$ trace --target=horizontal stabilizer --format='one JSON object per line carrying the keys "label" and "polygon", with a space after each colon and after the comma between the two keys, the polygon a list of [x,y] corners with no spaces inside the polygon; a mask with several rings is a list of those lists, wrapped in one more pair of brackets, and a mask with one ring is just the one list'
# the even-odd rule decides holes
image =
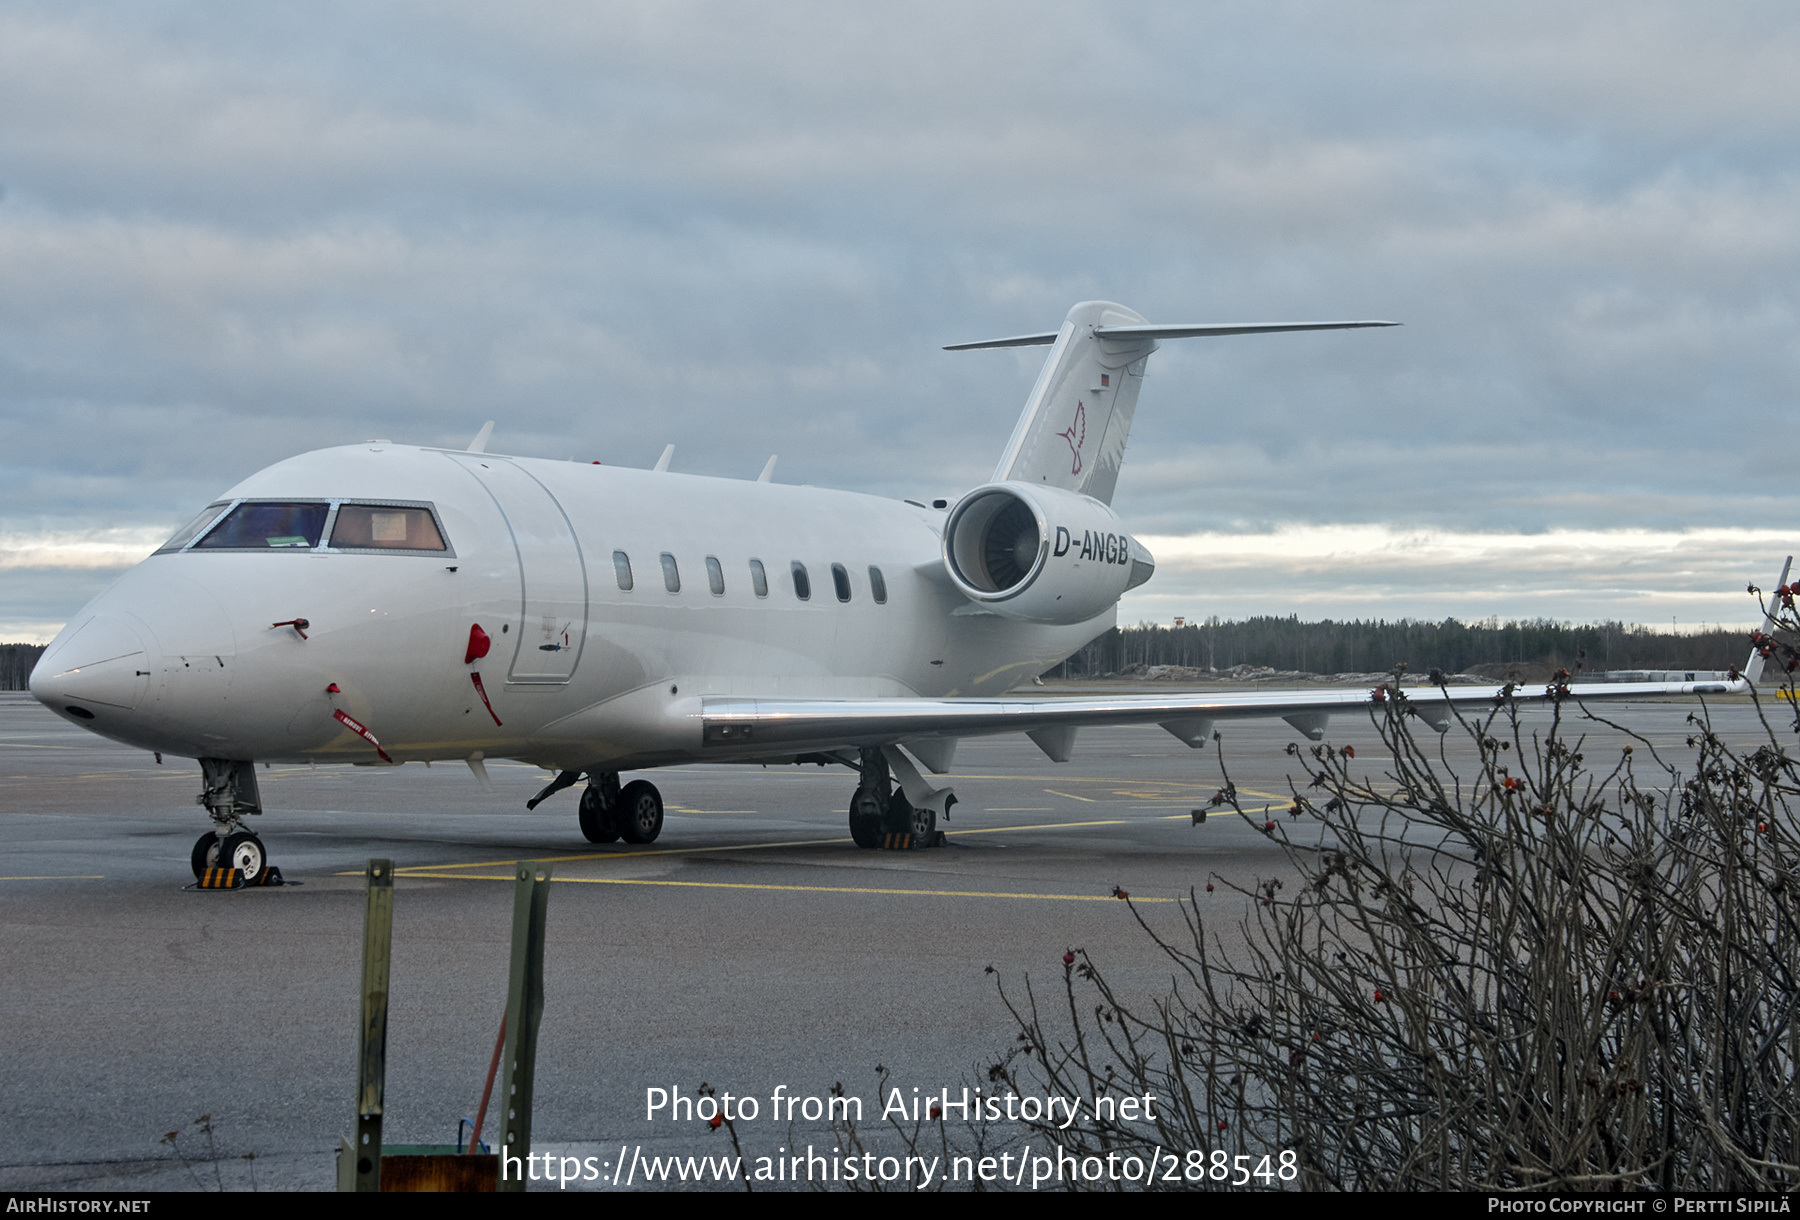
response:
{"label": "horizontal stabilizer", "polygon": [[1040,334],[1026,335],[1000,339],[944,346],[944,351],[957,351],[1051,345],[1057,339],[1059,332],[1048,332]]}
{"label": "horizontal stabilizer", "polygon": [[1164,339],[1307,331],[1351,329],[1400,326],[1397,322],[1372,320],[1267,324],[1150,324],[1135,326],[1100,326],[1093,329],[1094,336],[1105,339]]}
{"label": "horizontal stabilizer", "polygon": [[1049,485],[1111,504],[1124,455],[1147,360],[1163,339],[1391,327],[1399,324],[1378,320],[1260,323],[1155,324],[1124,306],[1108,302],[1082,302],[1073,307],[1059,330],[947,347],[952,351],[1050,345],[1042,371],[991,481]]}
{"label": "horizontal stabilizer", "polygon": [[[1106,339],[1164,339],[1305,331],[1351,329],[1399,326],[1398,322],[1370,320],[1265,324],[1148,324],[1136,326],[1099,326],[1092,329],[1093,336]],[[946,346],[943,350],[956,351],[1038,346],[1047,346],[1055,342],[1060,332],[1048,332]]]}

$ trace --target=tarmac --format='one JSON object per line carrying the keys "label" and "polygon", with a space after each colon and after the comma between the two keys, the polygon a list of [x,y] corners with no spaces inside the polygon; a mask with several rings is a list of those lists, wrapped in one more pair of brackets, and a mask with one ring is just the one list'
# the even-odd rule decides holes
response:
{"label": "tarmac", "polygon": [[[658,1089],[694,1097],[701,1085],[760,1101],[758,1118],[736,1124],[746,1157],[832,1143],[825,1126],[770,1118],[773,1097],[860,1096],[870,1146],[880,1146],[883,1101],[982,1086],[1020,1032],[1001,995],[1023,1004],[1028,982],[1054,1029],[1067,1027],[1063,953],[1084,948],[1124,999],[1146,1004],[1170,991],[1173,969],[1145,928],[1180,941],[1189,900],[1225,953],[1241,946],[1245,900],[1211,878],[1246,884],[1291,870],[1265,819],[1299,840],[1306,828],[1285,815],[1300,769],[1287,744],[1311,745],[1281,721],[1225,723],[1220,746],[1248,816],[1192,817],[1223,785],[1220,749],[1192,750],[1156,727],[1081,731],[1072,761],[1054,765],[1023,736],[965,739],[947,780],[959,793],[944,847],[921,851],[857,850],[844,818],[856,780],[845,768],[695,766],[647,773],[664,794],[666,827],[655,845],[588,845],[577,830],[574,789],[527,813],[523,804],[549,777],[533,767],[489,761],[491,792],[459,765],[264,769],[259,831],[290,886],[232,893],[190,892],[189,849],[208,821],[196,806],[198,767],[107,742],[59,720],[24,694],[0,694],[0,968],[8,1050],[0,1060],[0,1111],[10,1136],[0,1154],[0,1190],[332,1189],[337,1142],[353,1128],[365,861],[388,857],[397,867],[384,1122],[388,1143],[447,1144],[474,1113],[505,1000],[514,861],[549,861],[553,874],[533,1128],[539,1149],[605,1168],[569,1189],[621,1189],[619,1168],[653,1154],[716,1156],[731,1149],[706,1123],[648,1111]],[[1680,763],[1695,702],[1613,705],[1604,713]],[[1380,740],[1368,720],[1338,716],[1328,738],[1380,777]],[[1767,739],[1751,707],[1739,700],[1712,710],[1728,741]],[[1611,728],[1589,724],[1590,757],[1629,740]],[[1466,768],[1472,755],[1451,731],[1448,762]]]}

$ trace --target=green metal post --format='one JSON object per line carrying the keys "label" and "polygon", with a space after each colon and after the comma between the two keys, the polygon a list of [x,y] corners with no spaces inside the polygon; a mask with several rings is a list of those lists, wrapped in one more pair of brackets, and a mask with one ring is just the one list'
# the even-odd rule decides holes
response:
{"label": "green metal post", "polygon": [[543,1008],[543,960],[550,865],[523,861],[517,867],[505,1040],[502,1064],[503,1083],[500,1148],[500,1191],[525,1191],[529,1172],[531,1149],[531,1114],[537,1035]]}
{"label": "green metal post", "polygon": [[393,901],[392,861],[382,859],[370,859],[366,870],[367,890],[363,958],[361,1027],[359,1040],[356,1138],[354,1148],[354,1191],[379,1192]]}

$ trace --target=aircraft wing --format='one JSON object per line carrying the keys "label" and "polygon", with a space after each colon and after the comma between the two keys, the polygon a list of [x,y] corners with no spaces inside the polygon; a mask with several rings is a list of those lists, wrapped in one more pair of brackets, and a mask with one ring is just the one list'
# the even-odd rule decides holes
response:
{"label": "aircraft wing", "polygon": [[[1280,717],[1318,741],[1331,714],[1360,713],[1395,696],[1386,687],[1080,697],[827,700],[708,697],[700,702],[706,747],[777,747],[783,751],[816,751],[851,746],[875,746],[922,738],[949,738],[1027,732],[1053,758],[1066,757],[1074,728],[1156,723],[1194,747],[1209,739],[1215,721]],[[1519,687],[1481,685],[1403,688],[1398,697],[1439,732],[1448,728],[1456,712],[1479,714],[1509,701],[1526,707],[1556,700],[1609,701],[1651,697],[1731,694],[1749,691],[1748,681],[1670,683],[1598,683]]]}

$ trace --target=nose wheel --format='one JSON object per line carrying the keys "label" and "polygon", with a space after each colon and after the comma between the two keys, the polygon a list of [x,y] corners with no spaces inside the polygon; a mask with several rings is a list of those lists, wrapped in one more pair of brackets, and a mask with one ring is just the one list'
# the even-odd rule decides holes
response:
{"label": "nose wheel", "polygon": [[222,838],[214,831],[207,831],[195,842],[191,857],[191,865],[196,881],[201,880],[208,869],[221,868],[235,868],[241,875],[246,886],[260,885],[269,867],[267,851],[260,838],[250,832],[237,832]]}
{"label": "nose wheel", "polygon": [[209,830],[201,835],[194,845],[191,857],[192,870],[196,881],[200,880],[207,869],[219,867],[221,839],[215,832]]}
{"label": "nose wheel", "polygon": [[246,832],[240,832],[225,839],[220,849],[220,857],[226,866],[234,868],[241,874],[246,885],[251,886],[260,884],[268,867],[266,850],[260,839],[256,835]]}

